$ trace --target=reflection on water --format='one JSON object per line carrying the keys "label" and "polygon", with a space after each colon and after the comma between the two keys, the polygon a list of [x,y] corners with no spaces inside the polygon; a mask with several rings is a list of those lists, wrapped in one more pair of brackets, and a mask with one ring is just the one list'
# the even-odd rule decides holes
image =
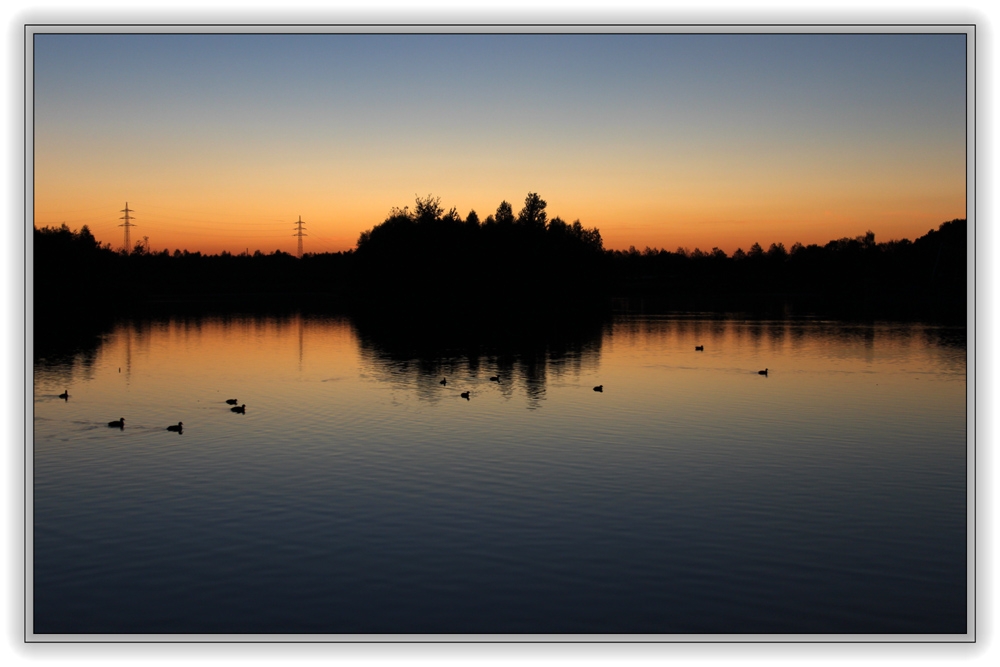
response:
{"label": "reflection on water", "polygon": [[[36,632],[508,633],[965,633],[966,618],[966,534],[965,331],[959,328],[907,323],[852,324],[836,322],[635,315],[578,320],[395,320],[290,314],[169,317],[120,322],[71,350],[36,349],[34,412],[34,619]],[[233,414],[227,398],[246,405],[246,414]],[[125,429],[109,429],[106,422],[125,416]],[[183,420],[183,434],[165,430]]]}
{"label": "reflection on water", "polygon": [[365,366],[374,377],[402,386],[411,386],[423,400],[437,400],[449,394],[441,391],[440,380],[444,379],[452,391],[476,393],[492,377],[498,378],[495,387],[507,398],[513,397],[516,388],[524,394],[529,408],[537,408],[545,398],[547,382],[563,380],[591,372],[598,362],[605,320],[597,317],[560,319],[540,315],[534,318],[514,321],[475,318],[440,320],[394,321],[359,319],[355,322]]}

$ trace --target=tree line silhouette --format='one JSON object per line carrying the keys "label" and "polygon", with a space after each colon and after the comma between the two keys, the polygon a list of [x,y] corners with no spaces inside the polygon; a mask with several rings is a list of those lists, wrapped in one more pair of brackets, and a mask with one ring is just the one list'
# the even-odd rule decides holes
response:
{"label": "tree line silhouette", "polygon": [[454,207],[445,213],[437,197],[416,198],[414,210],[394,208],[384,222],[361,234],[356,249],[356,270],[366,291],[373,296],[399,295],[407,300],[418,294],[421,298],[458,302],[479,298],[519,302],[545,300],[555,296],[572,300],[589,299],[600,286],[604,256],[603,243],[598,229],[584,228],[578,220],[570,224],[557,217],[548,219],[547,204],[537,193],[529,193],[520,212],[515,216],[511,204],[504,200],[482,223],[474,209],[463,220]]}
{"label": "tree line silhouette", "polygon": [[680,307],[741,308],[757,300],[795,301],[890,315],[898,311],[964,319],[967,276],[966,220],[951,220],[915,240],[875,241],[874,233],[812,245],[772,243],[766,251],[759,243],[729,255],[720,250],[654,249],[605,250],[599,229],[547,216],[547,203],[536,193],[529,193],[517,215],[506,200],[482,221],[473,209],[464,218],[453,208],[445,212],[437,196],[416,197],[414,208],[393,208],[383,222],[361,233],[355,249],[343,252],[305,254],[301,259],[284,252],[204,255],[183,250],[152,252],[141,242],[125,253],[98,242],[86,226],[75,232],[65,225],[33,229],[33,273],[36,317],[64,311],[95,310],[111,311],[149,302],[208,300],[259,304],[301,302],[375,307],[436,304],[455,309],[501,308],[521,304],[577,306],[602,302],[613,296],[638,296],[663,299]]}
{"label": "tree line silhouette", "polygon": [[967,226],[964,218],[945,222],[913,241],[906,239],[876,242],[874,232],[832,240],[824,245],[795,243],[789,251],[782,243],[772,243],[766,251],[756,242],[746,252],[739,248],[730,257],[716,247],[710,251],[679,249],[673,252],[651,248],[609,252],[616,288],[620,293],[662,296],[679,305],[748,307],[751,301],[795,302],[825,309],[871,315],[925,314],[952,319],[965,319],[967,278]]}

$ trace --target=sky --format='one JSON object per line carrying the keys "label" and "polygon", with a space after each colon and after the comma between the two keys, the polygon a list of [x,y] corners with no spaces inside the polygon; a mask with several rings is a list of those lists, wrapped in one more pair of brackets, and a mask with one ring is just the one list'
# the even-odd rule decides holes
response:
{"label": "sky", "polygon": [[872,230],[878,241],[918,237],[947,220],[966,217],[966,38],[964,34],[266,34],[36,34],[33,39],[34,224],[88,226],[99,241],[122,245],[125,202],[133,212],[132,244],[147,237],[151,250],[296,252],[295,221],[304,220],[306,253],[353,249],[360,233],[384,220],[390,209],[431,194],[464,217],[474,209],[482,220],[506,199],[517,213],[530,191],[548,201],[548,214],[600,229],[606,248],[720,248],[728,253],[757,243],[819,243]]}

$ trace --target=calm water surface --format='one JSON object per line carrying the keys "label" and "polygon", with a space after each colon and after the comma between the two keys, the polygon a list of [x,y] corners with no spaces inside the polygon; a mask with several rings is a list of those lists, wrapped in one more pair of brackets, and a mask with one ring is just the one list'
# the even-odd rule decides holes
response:
{"label": "calm water surface", "polygon": [[[169,318],[119,323],[92,348],[36,359],[34,406],[34,631],[46,633],[966,633],[966,331],[928,325],[710,319],[623,315],[611,321],[559,327],[538,326],[488,335],[413,322],[375,323],[320,316]],[[245,415],[230,411],[230,397],[247,406]],[[105,425],[123,416],[124,430]],[[182,434],[164,430],[182,420]]]}

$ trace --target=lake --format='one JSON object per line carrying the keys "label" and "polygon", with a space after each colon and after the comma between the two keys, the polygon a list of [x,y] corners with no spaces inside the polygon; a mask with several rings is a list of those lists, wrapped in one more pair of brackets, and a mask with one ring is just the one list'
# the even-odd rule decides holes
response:
{"label": "lake", "polygon": [[[118,320],[93,341],[66,352],[35,351],[33,404],[33,536],[29,536],[34,633],[478,634],[716,635],[721,634],[966,634],[969,620],[967,360],[965,328],[919,323],[854,323],[802,318],[768,320],[622,310],[609,317],[463,324],[416,318],[378,319],[319,314],[162,316]],[[246,413],[234,413],[226,399],[237,399]]]}

